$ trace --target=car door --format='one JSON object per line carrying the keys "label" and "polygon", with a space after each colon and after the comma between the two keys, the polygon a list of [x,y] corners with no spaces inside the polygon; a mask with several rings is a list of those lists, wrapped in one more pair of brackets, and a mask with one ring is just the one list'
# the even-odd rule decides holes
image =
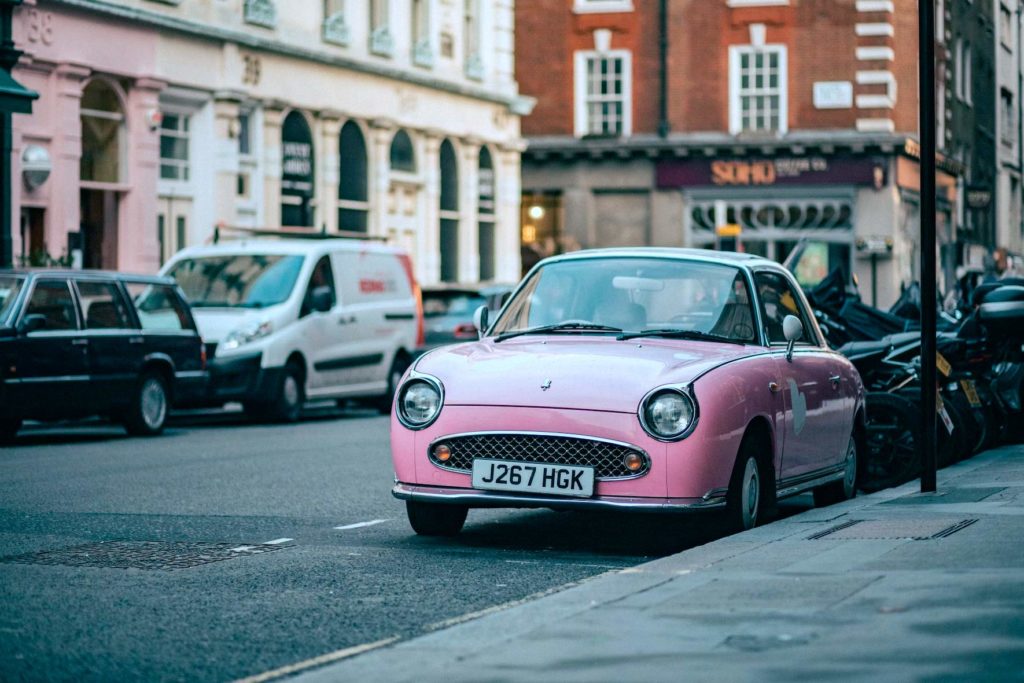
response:
{"label": "car door", "polygon": [[135,329],[134,318],[117,281],[77,278],[72,281],[77,293],[83,321],[83,335],[88,341],[88,368],[90,379],[90,392],[99,410],[105,410],[114,405],[122,404],[130,399],[142,366],[144,354],[144,339],[139,330]]}
{"label": "car door", "polygon": [[35,280],[16,324],[23,327],[32,315],[38,328],[18,336],[13,342],[12,357],[16,360],[7,374],[11,399],[19,403],[27,415],[54,416],[72,415],[90,412],[83,409],[88,398],[88,340],[81,335],[79,314],[70,284],[66,278],[41,277]]}
{"label": "car door", "polygon": [[[843,409],[840,392],[834,387],[835,363],[833,355],[822,346],[808,312],[790,279],[776,270],[761,270],[754,274],[761,315],[779,378],[777,386],[785,404],[785,436],[780,478],[784,482],[829,467],[842,459],[837,432]],[[804,336],[795,343],[792,358],[787,358],[787,343],[783,331],[783,321],[787,315],[796,315],[803,322]]]}
{"label": "car door", "polygon": [[338,251],[331,255],[341,287],[342,298],[339,349],[342,354],[344,369],[338,379],[346,385],[346,391],[354,393],[382,391],[386,381],[386,364],[394,355],[389,351],[393,344],[390,315],[394,312],[387,305],[395,285],[393,274],[387,270],[381,255],[370,251]]}
{"label": "car door", "polygon": [[[338,303],[337,285],[330,258],[322,255],[315,264],[305,287],[297,325],[298,335],[309,363],[307,383],[307,391],[313,396],[324,393],[340,382],[344,372],[343,350],[339,348],[340,330],[344,324]],[[316,311],[313,305],[314,291],[322,287],[330,291],[331,306],[329,311]]]}
{"label": "car door", "polygon": [[[183,397],[182,382],[204,384],[206,377],[202,347],[193,317],[179,290],[175,285],[153,282],[125,280],[124,287],[135,310],[139,325],[128,340],[134,345],[136,339],[142,338],[140,363],[154,357],[169,361],[174,371],[174,385],[171,390],[176,402]],[[191,386],[190,390],[194,391],[201,387]]]}

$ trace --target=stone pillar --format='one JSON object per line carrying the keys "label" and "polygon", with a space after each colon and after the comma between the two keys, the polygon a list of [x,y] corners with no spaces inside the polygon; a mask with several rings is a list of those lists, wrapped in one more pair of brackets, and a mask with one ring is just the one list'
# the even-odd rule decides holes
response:
{"label": "stone pillar", "polygon": [[[237,209],[239,162],[239,148],[238,144],[240,103],[243,97],[243,93],[229,92],[215,93],[213,106],[214,120],[215,153],[214,168],[215,177],[214,204],[214,225],[202,226],[202,234],[212,231],[215,224],[237,225],[238,221]],[[254,177],[250,182],[257,182]]]}
{"label": "stone pillar", "polygon": [[479,152],[483,141],[470,137],[460,141],[461,157],[459,184],[459,206],[460,222],[459,245],[459,280],[463,282],[475,282],[479,280],[478,210],[479,180]]}
{"label": "stone pillar", "polygon": [[266,102],[263,112],[263,132],[264,202],[264,214],[266,218],[266,226],[277,230],[281,225],[281,184],[282,162],[282,127],[286,105],[278,101]]}
{"label": "stone pillar", "polygon": [[421,227],[418,236],[418,252],[415,256],[416,274],[422,284],[435,284],[440,281],[440,161],[439,152],[442,139],[442,132],[430,130],[423,132],[423,157],[422,162],[424,185],[424,210],[420,223]]}
{"label": "stone pillar", "polygon": [[375,119],[369,122],[370,132],[368,143],[369,167],[368,171],[370,208],[368,220],[368,233],[372,236],[388,236],[389,191],[390,185],[390,145],[396,128],[394,122],[386,119]]}
{"label": "stone pillar", "polygon": [[68,252],[68,234],[80,231],[80,165],[82,146],[80,109],[84,83],[92,71],[81,65],[64,63],[58,66],[54,73],[56,98],[53,124],[52,170],[49,182],[53,200],[50,205],[51,216],[47,223],[46,245],[51,255],[56,257]]}
{"label": "stone pillar", "polygon": [[521,154],[526,145],[522,141],[500,147],[495,157],[495,232],[496,252],[495,277],[497,281],[516,282],[521,278],[521,240],[520,211],[522,197],[520,175]]}
{"label": "stone pillar", "polygon": [[319,114],[318,148],[320,152],[317,162],[318,195],[318,210],[320,225],[328,232],[338,232],[338,197],[340,176],[339,171],[339,142],[342,113],[332,110],[325,110]]}
{"label": "stone pillar", "polygon": [[151,113],[159,110],[159,94],[166,86],[165,82],[150,78],[139,78],[128,94],[128,109],[125,113],[127,128],[127,167],[120,176],[129,182],[131,188],[122,197],[118,213],[117,266],[121,269],[155,273],[159,268],[161,259],[156,225],[160,148],[160,128],[151,124]]}

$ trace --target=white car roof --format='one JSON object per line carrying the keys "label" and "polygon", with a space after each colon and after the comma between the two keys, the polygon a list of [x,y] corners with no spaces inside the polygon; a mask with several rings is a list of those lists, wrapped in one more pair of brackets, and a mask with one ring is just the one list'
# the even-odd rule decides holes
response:
{"label": "white car roof", "polygon": [[289,239],[267,238],[246,238],[237,240],[226,241],[213,245],[187,247],[175,254],[174,260],[218,255],[247,254],[312,255],[316,256],[343,251],[350,252],[397,254],[402,252],[396,247],[369,241],[342,238],[332,239]]}

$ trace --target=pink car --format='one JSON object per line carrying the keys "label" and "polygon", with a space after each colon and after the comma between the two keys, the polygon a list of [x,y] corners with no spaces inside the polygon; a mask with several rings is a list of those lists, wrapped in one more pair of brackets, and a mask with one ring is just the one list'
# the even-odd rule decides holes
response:
{"label": "pink car", "polygon": [[481,340],[440,348],[420,358],[404,377],[396,396],[391,431],[396,483],[392,494],[406,501],[410,524],[419,535],[454,535],[462,528],[470,507],[532,507],[674,512],[719,509],[733,529],[749,529],[765,518],[777,499],[811,490],[819,506],[855,496],[864,426],[864,389],[857,371],[844,357],[828,349],[798,284],[780,265],[756,256],[695,250],[638,248],[578,252],[544,260],[528,274],[490,327],[484,310],[476,314]]}

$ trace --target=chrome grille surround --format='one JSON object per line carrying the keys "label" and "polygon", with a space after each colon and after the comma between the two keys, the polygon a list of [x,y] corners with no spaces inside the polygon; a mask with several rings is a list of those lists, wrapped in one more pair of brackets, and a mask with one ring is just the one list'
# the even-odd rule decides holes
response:
{"label": "chrome grille surround", "polygon": [[[595,479],[603,481],[631,479],[643,476],[650,470],[651,462],[649,455],[643,450],[627,443],[581,435],[531,432],[477,432],[451,435],[435,439],[428,447],[428,458],[432,464],[442,469],[465,474],[471,473],[473,461],[476,457],[504,461],[595,467]],[[631,452],[640,455],[643,461],[643,467],[637,472],[628,471],[623,462],[624,457]],[[433,456],[435,446],[443,443],[451,449],[451,458],[444,464]]]}

